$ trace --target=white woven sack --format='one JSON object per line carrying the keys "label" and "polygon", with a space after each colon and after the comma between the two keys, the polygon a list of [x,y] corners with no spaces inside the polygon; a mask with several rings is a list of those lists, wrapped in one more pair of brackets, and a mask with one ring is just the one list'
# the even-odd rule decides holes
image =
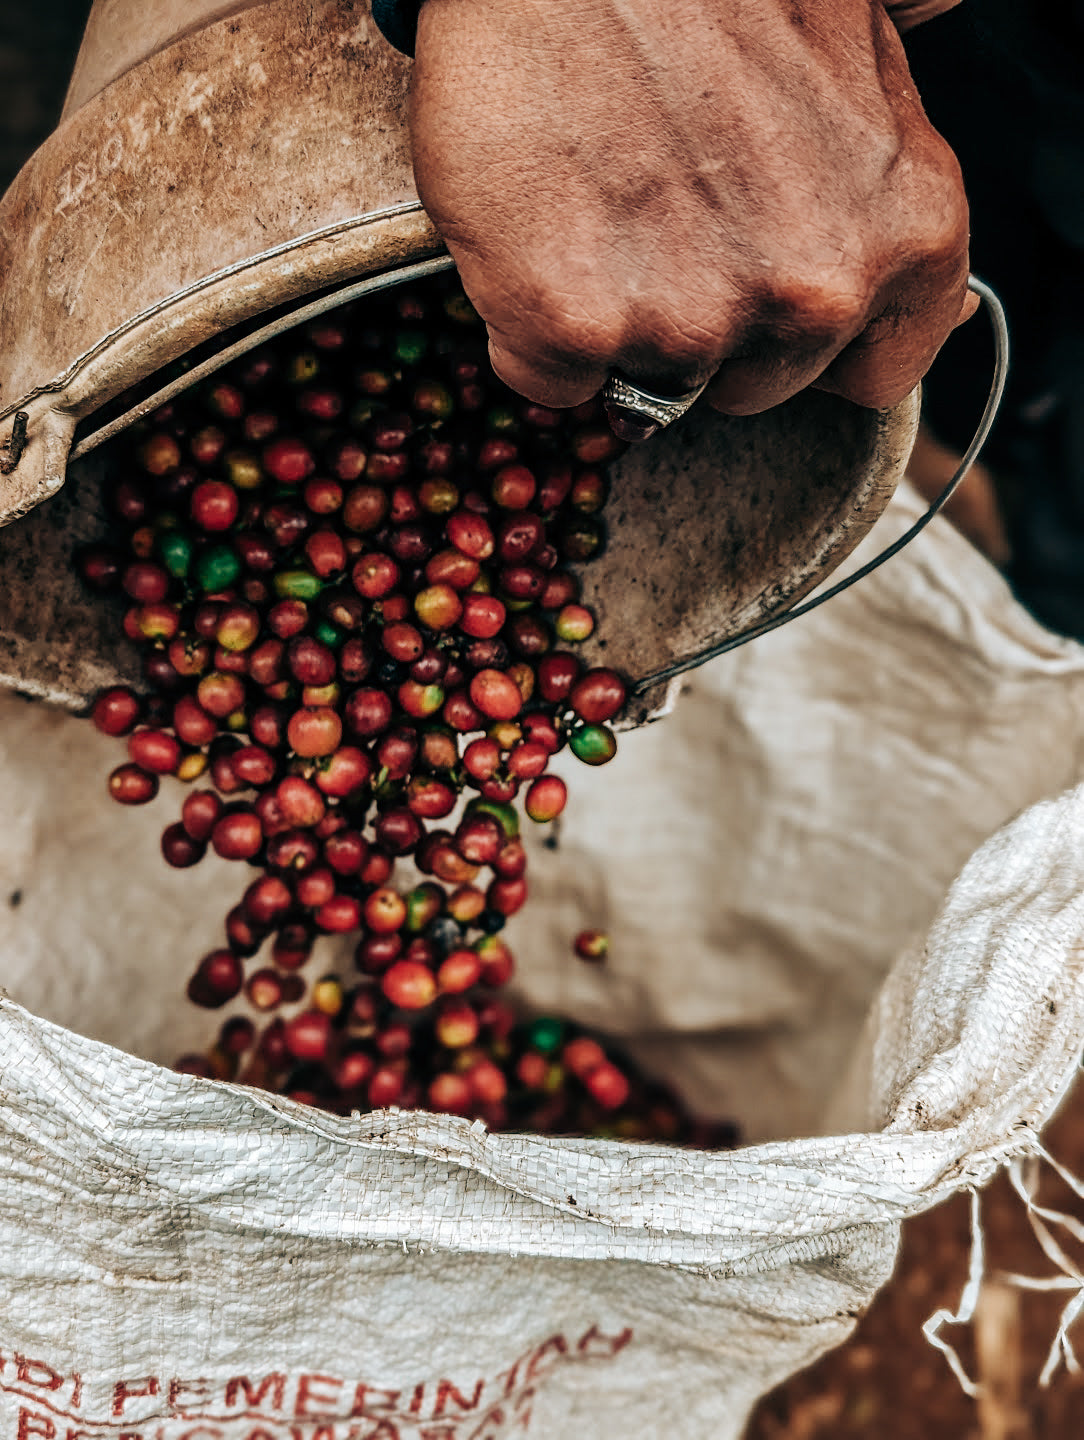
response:
{"label": "white woven sack", "polygon": [[[1041,631],[965,543],[937,522],[912,549],[826,609],[701,672],[673,718],[625,740],[614,767],[577,773],[559,848],[534,854],[535,918],[516,935],[525,1001],[603,1026],[710,1112],[736,1115],[755,1145],[720,1156],[629,1144],[496,1136],[456,1119],[391,1112],[339,1120],[241,1088],[179,1077],[161,1066],[206,1035],[206,1020],[178,1002],[191,960],[217,941],[223,912],[245,881],[216,861],[180,876],[161,865],[156,838],[178,796],[123,813],[100,797],[116,748],[86,726],[11,697],[0,705],[0,898],[9,900],[0,948],[0,1120],[0,1417],[14,1440],[488,1440],[527,1433],[539,1440],[721,1440],[738,1434],[757,1395],[840,1340],[891,1269],[900,1222],[1026,1152],[1072,1076],[1084,1033],[1084,790],[1055,797],[1077,778],[1084,727],[1084,650]],[[567,957],[569,935],[586,922],[611,928],[614,959],[599,970]],[[877,531],[877,543],[910,518],[914,503],[903,496]]]}

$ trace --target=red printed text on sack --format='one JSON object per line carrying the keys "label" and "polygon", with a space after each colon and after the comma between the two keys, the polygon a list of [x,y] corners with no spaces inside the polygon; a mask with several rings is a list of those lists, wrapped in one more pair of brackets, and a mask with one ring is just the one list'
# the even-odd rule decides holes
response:
{"label": "red printed text on sack", "polygon": [[578,1335],[553,1334],[526,1350],[506,1369],[468,1381],[439,1375],[398,1389],[318,1371],[291,1374],[285,1369],[220,1377],[146,1374],[86,1382],[81,1374],[57,1368],[47,1360],[0,1349],[0,1417],[7,1410],[12,1420],[1,1440],[215,1440],[504,1440],[527,1431],[537,1390],[551,1372],[567,1364],[598,1363],[615,1358],[634,1338],[628,1326],[611,1334],[594,1325]]}

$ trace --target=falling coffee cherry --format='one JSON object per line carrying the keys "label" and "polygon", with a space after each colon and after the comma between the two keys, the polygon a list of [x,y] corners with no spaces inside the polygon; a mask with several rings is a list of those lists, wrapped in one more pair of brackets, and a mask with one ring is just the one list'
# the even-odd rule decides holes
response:
{"label": "falling coffee cherry", "polygon": [[[118,600],[121,629],[142,654],[144,687],[113,686],[93,703],[93,723],[128,749],[108,780],[120,804],[147,804],[162,790],[175,808],[160,845],[171,868],[231,860],[244,875],[225,917],[223,943],[196,963],[186,994],[200,1008],[233,1007],[202,1056],[183,1056],[178,1068],[206,1080],[234,1080],[340,1113],[391,1105],[437,1108],[500,1129],[651,1137],[673,1141],[695,1131],[679,1104],[603,1041],[551,1016],[521,1022],[506,995],[516,969],[514,935],[532,923],[528,851],[520,834],[520,812],[545,825],[564,812],[568,788],[549,763],[564,747],[592,766],[611,759],[627,686],[612,668],[584,666],[575,649],[595,628],[570,562],[586,563],[605,546],[605,462],[622,450],[594,402],[566,413],[522,402],[490,370],[484,326],[455,284],[442,279],[344,307],[227,365],[113,441],[117,462],[105,501],[115,532],[76,560],[91,592]],[[599,964],[608,948],[602,931],[583,931],[574,943],[581,958]],[[354,970],[329,976],[321,959],[342,936]]]}

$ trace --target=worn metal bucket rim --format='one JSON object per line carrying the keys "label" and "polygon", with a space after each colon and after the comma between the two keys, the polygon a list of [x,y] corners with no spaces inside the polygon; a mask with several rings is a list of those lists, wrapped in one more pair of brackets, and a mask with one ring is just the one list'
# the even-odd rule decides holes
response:
{"label": "worn metal bucket rim", "polygon": [[395,267],[329,291],[317,298],[280,311],[273,320],[250,331],[235,341],[215,350],[214,354],[147,396],[99,429],[77,441],[68,456],[71,461],[77,460],[187,389],[245,353],[273,338],[355,299],[448,270],[455,266],[449,254]]}
{"label": "worn metal bucket rim", "polygon": [[[263,251],[250,255],[206,275],[138,312],[100,338],[92,347],[75,358],[64,372],[30,391],[0,410],[0,422],[44,395],[62,393],[86,366],[121,338],[175,306],[211,287],[246,271],[275,260],[307,245],[336,237],[375,222],[397,218],[404,215],[425,213],[420,201],[413,201],[384,207],[311,231]],[[350,298],[340,291],[322,301],[312,302],[314,315]],[[269,335],[290,327],[284,323],[276,330],[268,330]],[[441,259],[445,269],[453,263],[449,257]]]}

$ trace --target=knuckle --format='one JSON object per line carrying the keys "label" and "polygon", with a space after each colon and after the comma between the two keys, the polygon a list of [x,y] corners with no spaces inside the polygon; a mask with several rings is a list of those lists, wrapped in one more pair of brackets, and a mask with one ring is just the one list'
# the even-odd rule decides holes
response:
{"label": "knuckle", "polygon": [[[573,365],[607,365],[620,348],[624,327],[621,312],[607,286],[565,255],[556,255],[549,243],[532,246],[500,246],[469,257],[468,292],[501,348],[529,356],[545,369]],[[461,274],[468,278],[460,261]]]}
{"label": "knuckle", "polygon": [[856,404],[867,408],[884,409],[893,407],[908,396],[921,377],[921,369],[916,374],[911,367],[885,364],[852,363],[830,368],[828,372],[831,389]]}
{"label": "knuckle", "polygon": [[606,365],[620,351],[623,329],[620,319],[605,303],[585,303],[574,296],[549,289],[536,288],[524,314],[524,327],[533,340],[536,351],[548,355],[558,362],[573,361],[596,365]]}
{"label": "knuckle", "polygon": [[935,274],[955,273],[964,269],[966,265],[968,242],[968,230],[966,213],[962,222],[943,212],[940,220],[926,225],[915,241],[912,268],[922,270],[928,275],[931,271]]}
{"label": "knuckle", "polygon": [[670,309],[654,307],[648,312],[634,315],[634,325],[629,338],[636,350],[652,357],[659,368],[667,375],[697,377],[714,370],[722,357],[724,346],[722,327],[696,315],[696,307],[686,300],[676,300]]}
{"label": "knuckle", "polygon": [[882,378],[878,380],[866,382],[857,381],[852,384],[848,396],[854,403],[867,408],[888,409],[903,401],[911,392],[918,381]]}
{"label": "knuckle", "polygon": [[810,348],[826,347],[858,333],[867,318],[872,299],[872,288],[865,276],[842,270],[837,266],[810,273],[793,273],[776,281],[764,308],[768,325],[781,340]]}
{"label": "knuckle", "polygon": [[955,268],[965,263],[969,236],[969,209],[958,165],[949,151],[950,165],[938,167],[925,176],[921,195],[909,209],[910,225],[906,226],[905,248],[913,265],[933,266],[938,269]]}
{"label": "knuckle", "polygon": [[624,329],[622,312],[611,287],[592,274],[589,266],[570,264],[568,254],[554,255],[548,246],[532,255],[522,251],[516,258],[513,282],[508,288],[516,313],[517,326],[528,339],[533,352],[559,364],[574,363],[606,366],[620,350]]}

